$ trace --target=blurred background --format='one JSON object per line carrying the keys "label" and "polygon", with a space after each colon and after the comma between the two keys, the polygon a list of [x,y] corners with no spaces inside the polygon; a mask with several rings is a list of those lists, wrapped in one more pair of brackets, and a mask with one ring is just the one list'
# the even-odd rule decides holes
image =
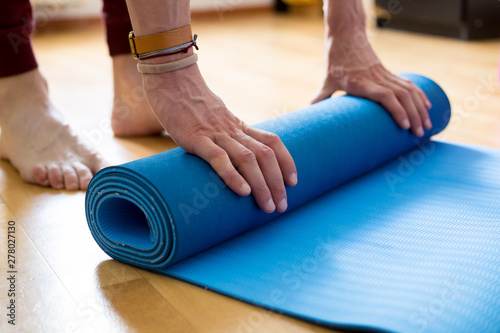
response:
{"label": "blurred background", "polygon": [[[425,0],[421,1],[403,0],[364,0],[366,7],[375,9],[377,26],[382,27],[388,27],[428,33],[465,39],[476,39],[500,37],[500,2],[492,0]],[[317,11],[321,6],[321,1],[316,0],[191,0],[191,9],[193,13],[249,9],[254,8],[268,8],[272,7],[278,12],[301,11]],[[32,0],[35,11],[35,16],[39,24],[55,21],[74,20],[99,17],[102,5],[101,0]]]}

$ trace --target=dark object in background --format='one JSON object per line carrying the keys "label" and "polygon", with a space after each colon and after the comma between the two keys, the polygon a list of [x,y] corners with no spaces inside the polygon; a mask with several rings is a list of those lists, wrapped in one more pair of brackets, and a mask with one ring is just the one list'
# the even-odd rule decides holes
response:
{"label": "dark object in background", "polygon": [[289,7],[287,4],[280,0],[275,0],[275,5],[274,7],[276,12],[284,13],[288,11]]}
{"label": "dark object in background", "polygon": [[439,35],[443,36],[459,38],[465,40],[492,38],[500,37],[500,1],[495,0],[381,0],[376,0],[377,14],[377,26]]}

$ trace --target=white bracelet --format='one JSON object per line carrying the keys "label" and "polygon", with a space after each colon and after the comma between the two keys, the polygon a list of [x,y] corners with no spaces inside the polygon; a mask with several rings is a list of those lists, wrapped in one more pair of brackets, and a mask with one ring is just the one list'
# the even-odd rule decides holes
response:
{"label": "white bracelet", "polygon": [[144,74],[153,74],[164,73],[174,71],[195,64],[198,59],[197,53],[193,53],[193,54],[187,57],[174,61],[166,63],[158,64],[145,64],[140,61],[137,65],[138,71]]}

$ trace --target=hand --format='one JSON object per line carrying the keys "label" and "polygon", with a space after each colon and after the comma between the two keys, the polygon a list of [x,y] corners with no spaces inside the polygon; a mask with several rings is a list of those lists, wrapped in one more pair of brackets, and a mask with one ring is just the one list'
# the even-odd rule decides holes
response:
{"label": "hand", "polygon": [[144,90],[152,109],[160,122],[179,146],[188,152],[196,155],[207,161],[228,186],[236,193],[243,196],[253,193],[254,198],[261,209],[268,213],[275,211],[284,212],[287,207],[287,197],[284,183],[293,187],[297,182],[297,172],[293,159],[279,137],[275,134],[249,127],[230,112],[219,97],[212,93],[201,76],[196,64],[176,71],[159,74],[143,74]]}
{"label": "hand", "polygon": [[399,126],[405,129],[411,129],[414,134],[419,137],[424,135],[423,127],[427,130],[433,128],[427,110],[432,106],[424,92],[410,81],[394,75],[384,68],[373,51],[368,41],[363,27],[345,33],[327,37],[327,74],[321,87],[313,99],[313,104],[329,97],[337,90],[343,90],[351,95],[370,99],[381,104],[388,111]]}

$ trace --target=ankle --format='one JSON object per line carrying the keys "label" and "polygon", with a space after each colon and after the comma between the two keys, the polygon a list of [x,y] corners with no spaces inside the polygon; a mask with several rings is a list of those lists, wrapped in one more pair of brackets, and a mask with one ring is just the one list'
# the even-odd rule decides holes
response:
{"label": "ankle", "polygon": [[113,76],[116,84],[116,80],[121,81],[126,80],[133,79],[133,76],[137,76],[137,65],[139,61],[135,59],[129,54],[123,54],[121,55],[117,55],[112,57]]}
{"label": "ankle", "polygon": [[24,116],[26,112],[32,113],[45,110],[50,107],[50,102],[48,96],[48,86],[46,80],[36,68],[34,70],[20,74],[3,78],[0,78],[0,123],[2,126],[11,121]]}

